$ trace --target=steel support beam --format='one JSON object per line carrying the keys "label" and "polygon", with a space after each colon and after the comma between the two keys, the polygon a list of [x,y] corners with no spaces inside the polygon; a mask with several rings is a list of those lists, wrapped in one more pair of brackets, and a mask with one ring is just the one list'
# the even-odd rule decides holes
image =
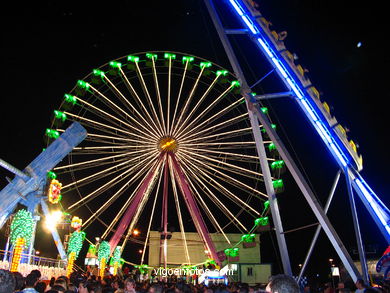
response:
{"label": "steel support beam", "polygon": [[206,225],[204,221],[195,199],[190,189],[189,185],[187,181],[184,173],[174,154],[169,153],[169,157],[171,158],[172,162],[172,166],[174,171],[176,175],[176,179],[186,203],[187,207],[194,222],[198,233],[201,237],[204,243],[205,247],[212,259],[214,259],[217,264],[221,267],[221,263],[218,257],[216,249],[214,244],[211,238]]}
{"label": "steel support beam", "polygon": [[361,265],[362,275],[363,278],[366,284],[369,284],[369,278],[366,259],[364,250],[363,243],[360,231],[360,227],[356,208],[355,200],[352,188],[351,180],[349,174],[348,169],[344,172],[345,174],[346,182],[349,200],[352,214],[352,217],[354,228],[356,238],[359,257]]}
{"label": "steel support beam", "polygon": [[[301,269],[298,278],[298,283],[306,269],[309,260],[313,251],[316,242],[318,238],[319,234],[321,230],[321,225],[318,225],[307,253]],[[334,195],[336,188],[340,178],[341,171],[339,170],[337,173],[334,181],[329,195],[326,203],[324,208],[324,212],[327,213]]]}
{"label": "steel support beam", "polygon": [[288,250],[284,234],[283,233],[283,228],[282,221],[280,215],[278,203],[272,181],[272,178],[267,159],[264,143],[261,132],[259,126],[259,122],[257,118],[249,107],[250,104],[247,103],[248,111],[252,129],[256,145],[256,149],[258,154],[261,168],[268,198],[269,199],[271,212],[276,234],[277,241],[280,253],[283,266],[283,269],[285,273],[292,276],[292,272]]}
{"label": "steel support beam", "polygon": [[285,162],[287,167],[305,198],[318,220],[320,224],[344,265],[346,269],[354,281],[361,277],[361,276],[347,250],[329,220],[313,192],[312,191],[306,180],[279,137],[272,127],[266,115],[257,109],[256,110],[256,114],[271,139],[275,145],[280,155]]}

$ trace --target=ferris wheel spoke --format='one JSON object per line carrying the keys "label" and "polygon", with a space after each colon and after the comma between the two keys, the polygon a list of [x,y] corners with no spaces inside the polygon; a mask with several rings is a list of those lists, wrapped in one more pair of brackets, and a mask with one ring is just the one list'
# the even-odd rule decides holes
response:
{"label": "ferris wheel spoke", "polygon": [[148,225],[146,237],[144,245],[142,252],[141,261],[141,265],[143,264],[146,248],[148,241],[150,237],[150,233],[152,221],[154,218],[155,209],[158,196],[158,192],[160,185],[162,176],[162,172],[160,172],[159,179],[158,178],[157,188],[155,193],[155,197],[153,203],[150,219]]}
{"label": "ferris wheel spoke", "polygon": [[[156,92],[158,104],[158,106],[160,117],[162,124],[164,136],[168,134],[166,126],[163,112],[163,108],[161,100],[161,96],[160,92],[159,83],[157,75],[157,72],[155,64],[154,56],[152,54],[152,60],[153,74],[153,78]],[[168,107],[166,108],[169,108],[169,104],[168,102]]]}
{"label": "ferris wheel spoke", "polygon": [[[189,180],[191,187],[197,196],[198,202],[202,205],[203,209],[206,213],[211,221],[216,231],[219,231],[224,237],[229,245],[231,244],[230,240],[224,232],[222,228],[213,214],[210,210],[208,206],[203,199],[200,192],[198,190],[195,185],[196,184],[200,189],[205,190],[207,195],[225,215],[226,213],[230,219],[234,219],[234,217],[230,211],[224,206],[206,185],[202,180]],[[184,172],[188,178],[192,177],[196,177],[196,176],[191,168],[188,168],[188,170],[191,174],[190,176],[186,169]],[[238,226],[242,223],[238,220],[234,223],[238,229],[242,232],[240,226]]]}
{"label": "ferris wheel spoke", "polygon": [[[200,164],[204,167],[215,172],[216,172],[226,179],[227,181],[228,182],[234,185],[240,186],[244,188],[249,191],[253,192],[260,196],[267,197],[267,195],[261,192],[256,189],[251,187],[244,183],[223,172],[217,169],[216,168],[216,167],[220,168],[220,166],[213,164],[203,162],[192,157],[191,159],[196,162]],[[230,164],[220,161],[214,160],[216,161],[220,164],[222,164],[236,169],[237,170],[244,171],[244,173],[239,173],[240,175],[244,175],[245,171],[251,174],[258,175],[262,176],[262,174],[249,170]],[[215,161],[205,156],[200,156],[201,158],[206,159],[211,161]],[[225,168],[222,170],[227,171],[232,171],[228,168]]]}
{"label": "ferris wheel spoke", "polygon": [[140,204],[139,204],[136,212],[132,219],[128,228],[127,233],[123,242],[122,247],[122,252],[127,242],[135,226],[138,221],[140,215],[145,206],[145,205],[149,198],[151,191],[153,190],[157,180],[157,177],[160,177],[161,172],[161,168],[163,168],[164,164],[162,164],[159,159],[155,164],[159,164],[155,170],[151,181],[148,187],[145,191],[142,197]]}
{"label": "ferris wheel spoke", "polygon": [[[113,228],[118,221],[122,216],[123,214],[130,204],[136,192],[141,185],[142,184],[142,180],[135,188],[125,203],[120,210],[111,223],[107,226],[105,231],[104,232],[101,236],[102,239],[105,239],[109,233],[113,230]],[[137,177],[137,178],[138,179],[140,176]]]}
{"label": "ferris wheel spoke", "polygon": [[107,125],[93,120],[83,117],[67,112],[64,113],[79,120],[80,121],[84,121],[90,124],[94,128],[98,130],[103,130],[106,128],[116,131],[113,133],[117,134],[117,132],[119,132],[125,134],[124,138],[125,137],[128,136],[132,136],[138,138],[143,141],[145,141],[154,142],[153,138],[139,135],[133,132],[129,132],[128,130],[122,130],[122,129]]}
{"label": "ferris wheel spoke", "polygon": [[175,110],[174,111],[172,121],[172,128],[170,132],[169,131],[169,135],[173,136],[172,132],[174,128],[174,126],[173,124],[175,121],[178,109],[178,106],[181,99],[181,95],[185,79],[189,62],[189,59],[187,58],[182,76],[179,90],[177,99],[176,100]]}
{"label": "ferris wheel spoke", "polygon": [[[239,166],[228,163],[224,161],[224,158],[218,157],[215,158],[209,155],[209,156],[202,155],[195,152],[188,152],[183,150],[183,152],[192,156],[196,156],[202,159],[208,160],[207,164],[220,168],[222,168],[225,170],[233,172],[232,170],[236,170],[240,175],[249,174],[256,176],[263,176],[261,173],[250,170],[246,168],[243,168]],[[220,165],[226,166],[226,168],[221,166]],[[206,163],[206,162],[205,161],[202,162]],[[214,162],[212,163],[211,164],[210,162]]]}
{"label": "ferris wheel spoke", "polygon": [[[213,191],[208,188],[207,183],[209,182],[203,175],[199,173],[198,168],[192,164],[185,165],[185,169],[189,171],[194,179],[193,181],[202,189],[210,200],[214,202],[215,205],[220,209],[223,214],[227,216],[234,225],[241,231],[247,231],[247,228],[243,225],[239,219],[235,217],[233,213],[225,206],[213,192]],[[215,219],[215,222],[223,233],[223,230]],[[214,185],[210,185],[215,188],[220,192],[222,190],[218,190]],[[230,241],[227,239],[228,243]],[[192,180],[188,181],[192,182]]]}
{"label": "ferris wheel spoke", "polygon": [[[105,161],[106,160],[110,160],[126,156],[129,156],[134,153],[132,152],[127,152],[116,155],[108,156],[102,158],[85,161],[71,164],[59,166],[54,168],[54,171],[73,168],[78,166],[82,166],[92,164],[93,164],[95,167],[97,162]],[[140,152],[142,151],[137,151]]]}
{"label": "ferris wheel spoke", "polygon": [[[228,179],[228,181],[225,180],[223,181],[237,187],[236,185],[232,184],[232,182],[238,183],[238,185],[245,186],[247,186],[247,190],[249,190],[256,193],[261,195],[262,196],[266,197],[268,196],[247,185],[235,179],[234,179],[230,176],[226,175],[218,170],[206,164],[201,161],[191,158],[190,160],[186,159],[187,163],[192,165],[193,166],[197,169],[206,177],[210,180],[214,182],[219,188],[222,194],[226,195],[234,202],[238,202],[243,205],[249,210],[253,212],[257,215],[259,215],[259,212],[253,208],[230,191],[215,180],[204,171],[207,169],[211,170],[221,175],[226,179]],[[194,163],[193,162],[199,163],[197,167]],[[201,168],[198,167],[201,166]]]}
{"label": "ferris wheel spoke", "polygon": [[182,131],[186,133],[186,137],[199,129],[203,129],[206,125],[211,123],[218,119],[219,118],[233,110],[245,100],[243,97],[227,106],[202,122],[193,126],[192,128],[188,129],[188,127],[187,127]]}
{"label": "ferris wheel spoke", "polygon": [[177,127],[181,127],[182,120],[184,115],[187,113],[188,107],[196,89],[197,88],[201,77],[204,71],[205,67],[206,66],[202,66],[198,76],[191,90],[189,95],[186,100],[185,103],[184,107],[181,109],[179,117],[177,121],[176,122],[172,121],[175,123],[175,127],[174,127],[172,132],[172,136],[177,136]]}
{"label": "ferris wheel spoke", "polygon": [[74,208],[75,206],[79,206],[81,204],[85,204],[100,194],[105,191],[108,186],[113,186],[117,184],[125,178],[126,178],[136,171],[140,168],[144,171],[151,167],[152,164],[153,166],[154,161],[152,161],[148,158],[147,158],[143,160],[134,165],[130,168],[104,184],[75,203],[68,207],[68,211]]}
{"label": "ferris wheel spoke", "polygon": [[[217,150],[228,149],[234,149],[234,150],[243,148],[248,149],[255,149],[256,146],[254,141],[237,141],[235,142],[206,142],[200,143],[202,142],[194,143],[181,143],[180,146],[186,148],[195,147],[201,149],[198,147],[207,147],[207,149],[213,149]],[[263,143],[267,143],[266,141]]]}
{"label": "ferris wheel spoke", "polygon": [[158,122],[157,123],[157,128],[162,135],[164,135],[164,128],[163,128],[158,116],[149,92],[144,79],[138,63],[135,63],[137,71],[137,75],[140,81],[144,92],[149,104],[149,106],[152,111],[154,117],[154,121]]}
{"label": "ferris wheel spoke", "polygon": [[108,172],[115,169],[122,170],[117,168],[124,166],[131,164],[135,161],[139,161],[141,159],[152,156],[155,152],[156,151],[151,151],[144,154],[142,154],[131,159],[125,158],[119,161],[115,161],[115,165],[103,170],[83,178],[79,180],[75,180],[71,183],[63,186],[62,189],[66,189],[72,187],[70,186],[78,185],[88,180],[96,179],[100,179],[100,176],[105,176],[111,174],[106,172]]}
{"label": "ferris wheel spoke", "polygon": [[[259,157],[255,155],[249,155],[238,153],[234,153],[218,150],[207,149],[199,148],[185,147],[185,150],[203,153],[210,153],[218,155],[218,157],[215,157],[216,159],[220,156],[224,156],[226,159],[231,160],[238,161],[236,160],[243,161],[244,161],[248,163],[256,163],[259,159]],[[275,159],[273,158],[267,158],[267,161],[275,161]],[[262,175],[259,172],[258,175]],[[215,158],[213,157],[215,156],[211,156],[211,157]]]}
{"label": "ferris wheel spoke", "polygon": [[[184,132],[187,128],[188,127],[185,127],[190,119],[191,119],[196,110],[197,110],[202,103],[206,97],[210,92],[218,80],[218,79],[220,76],[221,75],[216,75],[216,76],[209,86],[208,87],[203,94],[198,100],[198,101],[188,114],[187,114],[185,119],[181,124],[177,131],[177,136],[180,136],[182,128]],[[195,121],[193,121],[188,125],[193,125]],[[184,130],[183,128],[184,126]]]}
{"label": "ferris wheel spoke", "polygon": [[[189,128],[193,126],[194,124],[195,123],[212,109],[217,103],[221,101],[221,99],[225,97],[227,93],[229,93],[234,87],[234,85],[232,84],[221,94],[215,99],[214,99],[212,103],[211,103],[197,116],[189,123],[187,128]],[[179,132],[180,129],[186,125],[183,124],[185,123],[181,124],[179,129],[177,135],[178,136],[179,136],[181,132]]]}
{"label": "ferris wheel spoke", "polygon": [[224,132],[211,135],[205,136],[202,138],[197,137],[199,138],[188,139],[188,140],[184,138],[182,141],[183,145],[184,144],[191,142],[203,141],[207,140],[212,139],[212,141],[224,140],[228,138],[231,138],[237,136],[241,136],[245,134],[250,134],[251,130],[251,127],[246,127],[248,128],[245,128],[229,131]]}
{"label": "ferris wheel spoke", "polygon": [[119,189],[119,190],[114,193],[108,200],[104,202],[104,204],[89,217],[83,224],[83,228],[86,229],[92,222],[92,220],[98,217],[118,198],[126,191],[129,187],[130,182],[125,182]]}
{"label": "ferris wheel spoke", "polygon": [[169,55],[168,72],[168,76],[167,95],[167,112],[166,119],[167,119],[166,123],[167,127],[166,130],[166,134],[169,135],[170,133],[170,109],[171,91],[171,79],[172,61],[172,57],[173,56]]}
{"label": "ferris wheel spoke", "polygon": [[[172,187],[174,195],[175,204],[178,217],[181,235],[183,241],[183,245],[185,252],[185,256],[188,264],[190,264],[191,263],[185,233],[180,205],[178,197],[178,193],[174,174],[173,169],[173,167],[169,168]],[[172,166],[172,164],[170,156],[169,159],[169,164]]]}
{"label": "ferris wheel spoke", "polygon": [[185,141],[194,137],[201,137],[203,133],[214,133],[219,131],[227,127],[245,120],[247,119],[247,113],[243,114],[227,120],[215,125],[213,125],[205,129],[199,131],[191,135],[186,135],[184,138]]}
{"label": "ferris wheel spoke", "polygon": [[[137,109],[126,99],[126,100],[130,106],[144,123],[150,128],[151,128],[154,133],[158,136],[162,136],[163,135],[160,131],[160,129],[157,125],[154,120],[150,115],[149,112],[144,105],[136,91],[130,82],[126,75],[120,67],[121,76],[125,82],[125,84],[131,94],[141,108],[143,113],[143,114],[139,113]],[[144,115],[148,118],[149,122],[144,118]],[[152,122],[153,126],[149,124]]]}
{"label": "ferris wheel spoke", "polygon": [[[128,119],[137,124],[138,127],[135,127],[135,126],[128,123],[114,115],[111,114],[97,107],[78,97],[76,97],[78,101],[82,103],[87,106],[86,109],[87,110],[91,112],[100,117],[106,121],[113,123],[112,119],[120,123],[119,124],[118,126],[123,127],[123,125],[133,130],[142,134],[146,137],[152,137],[157,138],[156,133],[153,132],[138,121],[133,117],[128,115]],[[111,83],[108,78],[106,79]],[[112,86],[116,89],[114,85]]]}

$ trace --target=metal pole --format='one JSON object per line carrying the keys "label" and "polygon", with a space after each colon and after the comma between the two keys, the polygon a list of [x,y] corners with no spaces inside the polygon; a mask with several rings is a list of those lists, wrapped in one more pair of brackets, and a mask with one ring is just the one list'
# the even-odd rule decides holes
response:
{"label": "metal pole", "polygon": [[297,184],[323,229],[326,234],[351,277],[355,281],[361,277],[361,276],[347,250],[333,227],[313,192],[312,191],[306,180],[279,137],[272,127],[268,119],[263,112],[256,109],[256,114],[269,136],[275,145],[279,153],[285,162],[287,167]]}
{"label": "metal pole", "polygon": [[264,146],[264,143],[259,126],[259,122],[257,118],[249,108],[249,104],[247,102],[248,111],[253,132],[256,144],[256,148],[258,154],[264,181],[267,193],[269,199],[273,222],[275,227],[276,236],[279,249],[283,266],[284,273],[292,276],[291,266],[287,246],[283,232],[283,227],[282,222],[279,211],[278,203],[273,185],[270,171]]}
{"label": "metal pole", "polygon": [[25,182],[30,179],[30,177],[15,167],[5,161],[1,159],[0,160],[0,166],[11,172],[16,175],[22,178]]}
{"label": "metal pole", "polygon": [[[280,253],[282,257],[283,269],[286,274],[292,275],[292,272],[286,244],[284,236],[282,233],[282,225],[273,187],[270,173],[268,163],[265,161],[266,159],[265,151],[262,137],[258,127],[253,127],[253,122],[258,123],[257,118],[255,122],[253,113],[248,109],[249,115],[252,115],[251,122],[261,166],[263,173],[267,173],[264,178],[267,192],[270,199],[270,203],[272,214],[275,223],[277,237]],[[233,68],[233,70],[241,85],[242,91],[243,91],[247,101],[250,100],[250,93],[251,91],[247,83],[244,75],[228,38],[218,15],[212,2],[213,1],[205,0],[206,5],[215,27],[221,40],[227,55]],[[247,103],[247,107],[249,107],[248,102]]]}
{"label": "metal pole", "polygon": [[355,201],[354,197],[350,178],[348,168],[346,168],[345,173],[346,182],[347,186],[348,193],[350,205],[351,207],[352,217],[355,233],[357,244],[360,262],[361,262],[362,276],[366,284],[369,284],[369,279],[366,260],[365,255],[362,238],[361,235],[360,231],[360,227],[357,213]]}
{"label": "metal pole", "polygon": [[[305,270],[314,248],[316,242],[318,238],[319,234],[321,230],[321,225],[318,225],[318,226],[313,237],[312,241],[306,256],[298,277],[298,282],[300,281],[303,274]],[[333,198],[334,194],[335,191],[340,178],[341,170],[338,170],[329,195],[327,201],[325,205],[324,211],[326,214],[328,210],[331,202]]]}

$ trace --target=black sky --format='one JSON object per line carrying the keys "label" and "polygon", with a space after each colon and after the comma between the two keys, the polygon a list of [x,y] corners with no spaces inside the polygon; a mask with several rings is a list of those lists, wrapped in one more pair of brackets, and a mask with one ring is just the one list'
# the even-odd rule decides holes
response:
{"label": "black sky", "polygon": [[[50,122],[52,111],[59,105],[64,94],[72,88],[77,80],[85,76],[93,69],[113,59],[133,53],[154,50],[164,50],[183,52],[208,59],[225,67],[229,65],[202,1],[105,1],[104,5],[89,1],[41,1],[28,4],[16,3],[1,11],[2,37],[1,53],[2,77],[1,81],[2,96],[0,100],[1,158],[22,169],[41,152],[43,145],[43,132]],[[290,51],[297,53],[302,64],[310,70],[310,78],[323,93],[326,101],[331,105],[338,120],[350,129],[350,137],[359,143],[364,162],[363,176],[380,197],[388,204],[389,175],[388,168],[390,161],[387,142],[388,126],[388,73],[389,59],[386,46],[388,30],[384,15],[386,10],[377,3],[367,3],[363,6],[354,1],[297,1],[265,0],[259,2],[261,11],[274,25],[278,31],[286,30],[288,34],[286,44]],[[320,198],[326,198],[335,170],[330,158],[314,135],[310,135],[310,130],[302,116],[289,102],[279,101],[272,105],[280,116],[280,122],[292,123],[280,130],[287,134],[302,164],[315,161],[319,154],[321,159],[305,168]],[[386,244],[380,234],[372,231],[372,222],[360,205],[359,210],[366,243],[377,244],[382,249]],[[346,194],[342,190],[331,209],[331,216],[349,215]],[[355,245],[349,225],[337,225],[349,246]],[[296,188],[286,174],[286,196],[296,196]],[[287,216],[298,218],[301,213],[297,207],[284,207]],[[286,223],[291,228],[310,223],[312,219],[302,216],[301,221]],[[6,186],[5,176],[11,175],[0,169],[0,186]],[[326,253],[335,257],[329,245],[323,245]],[[294,258],[294,265],[302,261],[301,256]],[[271,262],[274,257],[265,255],[265,260]],[[303,235],[289,237],[292,242]],[[271,251],[273,244],[265,244]],[[327,243],[326,238],[321,238],[321,242]],[[308,134],[301,135],[304,128]],[[363,45],[358,48],[358,41]]]}

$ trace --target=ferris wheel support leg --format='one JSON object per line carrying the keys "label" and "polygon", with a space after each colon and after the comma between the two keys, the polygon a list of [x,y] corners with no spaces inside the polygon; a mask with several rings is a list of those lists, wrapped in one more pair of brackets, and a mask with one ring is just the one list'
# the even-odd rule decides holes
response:
{"label": "ferris wheel support leg", "polygon": [[361,235],[359,222],[356,207],[355,200],[352,188],[351,180],[349,174],[348,169],[347,167],[344,173],[345,173],[346,182],[347,186],[349,200],[351,208],[353,224],[354,226],[355,234],[361,266],[362,272],[362,277],[366,284],[369,284],[369,278],[368,274],[367,265],[363,243]]}
{"label": "ferris wheel support leg", "polygon": [[[298,278],[298,284],[302,276],[306,269],[307,264],[310,258],[314,248],[316,242],[318,238],[319,234],[321,230],[321,225],[318,225],[318,226],[313,237],[311,244],[307,253],[301,269]],[[341,170],[340,169],[337,173],[333,184],[331,190],[324,208],[324,212],[327,213],[334,195],[341,174]]]}
{"label": "ferris wheel support leg", "polygon": [[192,219],[194,219],[195,226],[199,235],[200,235],[209,254],[215,261],[221,267],[221,263],[218,257],[216,249],[208,231],[206,224],[203,219],[194,197],[190,189],[189,185],[181,168],[174,154],[169,154],[172,160],[174,172],[175,172],[177,176],[176,178],[179,184],[180,189],[184,198],[188,209],[191,215]]}
{"label": "ferris wheel support leg", "polygon": [[274,188],[272,183],[272,179],[271,174],[267,160],[266,152],[264,146],[264,142],[261,133],[259,126],[258,128],[259,123],[258,119],[249,107],[250,104],[247,103],[248,111],[252,128],[252,131],[255,139],[256,147],[260,163],[266,189],[270,204],[273,222],[275,227],[276,236],[279,249],[283,266],[284,273],[292,276],[292,272],[288,250],[284,234],[283,233],[283,227],[282,222],[279,211],[279,208]]}

